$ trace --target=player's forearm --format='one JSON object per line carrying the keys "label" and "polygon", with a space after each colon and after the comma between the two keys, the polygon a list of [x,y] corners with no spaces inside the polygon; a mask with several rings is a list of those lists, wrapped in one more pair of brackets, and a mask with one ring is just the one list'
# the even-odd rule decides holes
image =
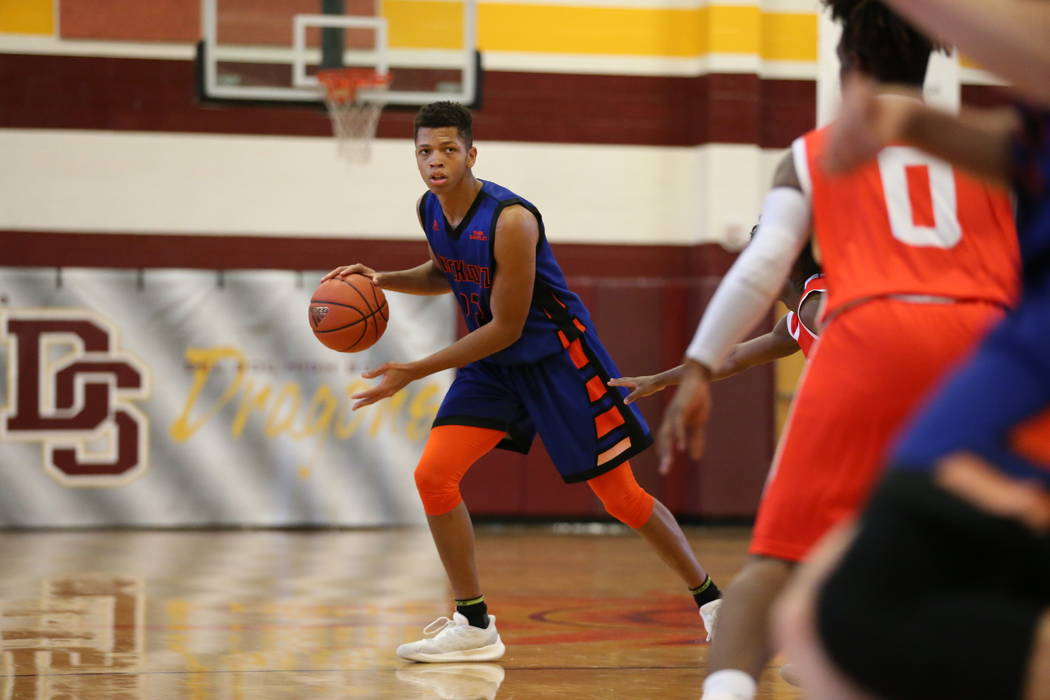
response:
{"label": "player's forearm", "polygon": [[903,124],[902,138],[906,142],[947,161],[981,178],[1003,184],[1008,181],[1010,138],[1017,126],[1017,116],[1010,110],[967,110],[958,116],[927,106],[917,105]]}
{"label": "player's forearm", "polygon": [[747,358],[741,358],[740,353],[740,348],[745,343],[738,343],[730,352],[717,370],[712,375],[712,380],[715,381],[727,378],[738,374],[753,365],[745,363]]}
{"label": "player's forearm", "polygon": [[673,368],[664,371],[654,376],[654,382],[661,387],[674,386],[680,384],[682,380],[684,369],[684,365],[681,364]]}
{"label": "player's forearm", "polygon": [[508,347],[520,338],[522,330],[520,324],[516,327],[512,324],[501,324],[494,320],[462,337],[451,345],[427,357],[412,363],[413,374],[423,377],[447,369],[460,367],[489,356]]}
{"label": "player's forearm", "polygon": [[719,380],[733,376],[753,367],[773,361],[777,359],[791,355],[799,349],[797,344],[792,338],[788,337],[788,343],[770,333],[735,345],[723,363],[713,375],[712,380]]}
{"label": "player's forearm", "polygon": [[436,295],[450,292],[447,279],[443,273],[434,266],[433,262],[429,260],[418,266],[410,269],[381,273],[380,286],[386,290],[418,295]]}
{"label": "player's forearm", "polygon": [[1026,95],[1050,107],[1050,41],[1050,6],[1045,2],[1029,0],[886,0],[888,5],[929,34],[944,40],[986,68],[1005,78]]}

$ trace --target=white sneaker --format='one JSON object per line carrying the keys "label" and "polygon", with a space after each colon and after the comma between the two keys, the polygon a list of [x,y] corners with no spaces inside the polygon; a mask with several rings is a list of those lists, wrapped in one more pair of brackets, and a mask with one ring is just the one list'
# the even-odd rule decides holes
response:
{"label": "white sneaker", "polygon": [[702,620],[707,631],[707,641],[711,642],[714,636],[719,610],[723,600],[720,598],[702,605],[699,609],[699,613]]}
{"label": "white sneaker", "polygon": [[401,667],[396,672],[396,677],[400,681],[425,688],[428,692],[427,697],[445,700],[483,699],[494,700],[505,675],[504,669],[497,664],[487,663],[471,663],[465,664],[414,665]]}
{"label": "white sneaker", "polygon": [[496,626],[495,616],[489,614],[489,623],[487,628],[483,629],[471,626],[465,616],[456,612],[451,620],[446,617],[439,618],[424,628],[424,639],[418,641],[400,645],[395,652],[402,659],[428,663],[441,662],[491,661],[501,658],[505,652],[505,647],[500,638]]}

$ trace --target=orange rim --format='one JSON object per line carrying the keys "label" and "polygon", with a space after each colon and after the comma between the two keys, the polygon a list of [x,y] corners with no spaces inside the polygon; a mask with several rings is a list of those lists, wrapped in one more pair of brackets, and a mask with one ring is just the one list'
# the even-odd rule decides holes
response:
{"label": "orange rim", "polygon": [[324,86],[328,99],[337,103],[352,102],[355,98],[358,90],[364,88],[375,88],[384,89],[388,87],[391,81],[390,73],[382,74],[373,69],[361,68],[337,68],[335,69],[324,69],[317,72],[317,78]]}

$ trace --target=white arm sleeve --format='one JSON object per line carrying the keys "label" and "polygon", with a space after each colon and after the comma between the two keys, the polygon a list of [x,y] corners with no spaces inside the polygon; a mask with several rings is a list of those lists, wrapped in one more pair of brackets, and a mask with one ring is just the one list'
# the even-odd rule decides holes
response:
{"label": "white arm sleeve", "polygon": [[767,311],[781,289],[808,237],[810,229],[811,207],[806,197],[798,189],[779,187],[772,190],[765,199],[758,231],[721,282],[705,312],[686,354],[688,358],[699,362],[713,371],[718,368],[734,344],[741,341]]}

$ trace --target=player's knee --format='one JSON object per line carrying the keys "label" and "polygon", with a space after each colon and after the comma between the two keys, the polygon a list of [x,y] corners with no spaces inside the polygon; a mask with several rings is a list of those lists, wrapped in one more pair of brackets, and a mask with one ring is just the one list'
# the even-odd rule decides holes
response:
{"label": "player's knee", "polygon": [[450,511],[458,505],[461,500],[459,485],[459,480],[435,462],[424,459],[418,465],[414,473],[416,487],[427,515],[441,515]]}
{"label": "player's knee", "polygon": [[633,529],[637,529],[643,526],[651,518],[653,507],[653,497],[645,491],[639,487],[635,492],[624,494],[619,498],[613,498],[603,501],[606,511],[615,518]]}
{"label": "player's knee", "polygon": [[624,463],[611,472],[588,482],[608,513],[634,530],[642,527],[652,515],[654,500],[652,496],[639,486],[635,480],[628,464]]}

